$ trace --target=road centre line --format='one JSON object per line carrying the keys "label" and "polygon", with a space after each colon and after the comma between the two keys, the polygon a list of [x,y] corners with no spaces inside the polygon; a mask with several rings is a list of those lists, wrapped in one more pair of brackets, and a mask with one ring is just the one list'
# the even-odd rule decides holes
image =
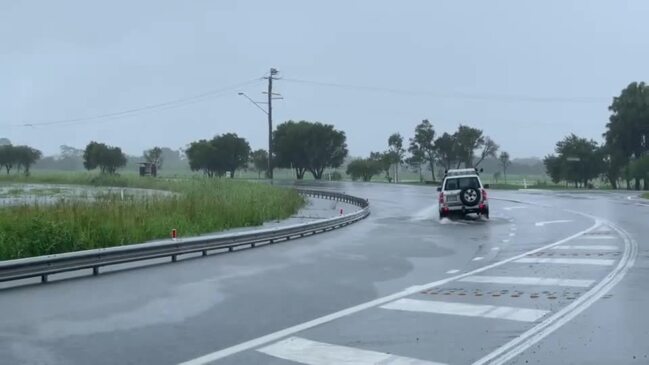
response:
{"label": "road centre line", "polygon": [[383,305],[379,308],[394,310],[452,315],[498,319],[503,319],[526,322],[534,322],[548,314],[550,312],[545,310],[490,305],[453,302],[435,301],[404,298]]}
{"label": "road centre line", "polygon": [[479,261],[484,259],[484,257],[483,257],[477,256],[479,257],[475,257],[471,260],[474,261]]}
{"label": "road centre line", "polygon": [[547,221],[537,222],[536,221],[535,226],[540,227],[550,224],[567,223],[573,222],[571,221],[573,220],[555,220],[553,221]]}
{"label": "road centre line", "polygon": [[418,286],[410,287],[402,291],[398,292],[363,303],[299,324],[219,350],[207,354],[181,363],[181,365],[194,365],[205,364],[275,341],[294,334],[338,319],[367,309],[376,307],[401,298],[429,289],[440,286],[459,279],[477,274],[515,261],[528,255],[540,252],[567,242],[595,229],[601,225],[602,221],[596,218],[592,217],[595,222],[592,226],[555,242],[473,270],[468,272]]}
{"label": "road centre line", "polygon": [[459,272],[461,270],[455,269],[451,269],[453,270],[449,270],[445,273],[450,274],[454,274]]}
{"label": "road centre line", "polygon": [[[637,243],[626,232],[611,224],[607,223],[623,237],[625,243],[624,254],[614,269],[592,288],[562,309],[548,317],[540,323],[482,358],[473,363],[473,365],[502,365],[508,362],[546,337],[556,330],[560,328],[592,305],[622,280],[630,268],[634,265],[638,250]],[[596,217],[582,213],[577,213],[590,218]]]}
{"label": "road centre line", "polygon": [[522,258],[515,261],[515,262],[520,263],[543,264],[552,264],[585,265],[591,265],[610,266],[614,264],[616,260],[610,259],[593,259],[571,258]]}
{"label": "road centre line", "polygon": [[427,361],[385,353],[313,341],[298,337],[291,337],[257,350],[268,355],[290,361],[311,365],[350,364],[368,365],[377,364],[442,365],[441,363]]}
{"label": "road centre line", "polygon": [[560,245],[562,246],[558,246],[551,248],[554,250],[594,250],[598,251],[605,250],[618,250],[621,248],[620,247],[613,245]]}
{"label": "road centre line", "polygon": [[572,287],[591,287],[595,282],[594,280],[569,279],[555,278],[533,277],[518,277],[496,276],[470,276],[459,280],[460,282],[483,283],[500,284],[523,285],[553,286]]}

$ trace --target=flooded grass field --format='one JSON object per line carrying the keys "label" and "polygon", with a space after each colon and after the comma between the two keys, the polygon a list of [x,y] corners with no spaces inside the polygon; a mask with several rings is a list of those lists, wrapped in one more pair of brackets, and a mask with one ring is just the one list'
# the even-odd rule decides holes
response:
{"label": "flooded grass field", "polygon": [[144,242],[150,240],[168,237],[171,229],[177,229],[180,236],[187,236],[239,227],[257,226],[267,221],[287,218],[299,210],[304,204],[304,199],[292,190],[242,181],[200,178],[170,181],[147,179],[109,177],[117,187],[103,186],[109,184],[103,180],[96,186],[69,185],[57,183],[41,184],[0,180],[0,260],[34,256]]}

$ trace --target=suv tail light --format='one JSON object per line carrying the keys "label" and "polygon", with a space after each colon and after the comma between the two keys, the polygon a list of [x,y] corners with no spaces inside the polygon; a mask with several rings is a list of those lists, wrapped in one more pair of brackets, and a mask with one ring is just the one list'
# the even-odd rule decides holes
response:
{"label": "suv tail light", "polygon": [[445,193],[441,192],[439,194],[439,200],[438,200],[440,205],[443,205],[444,203],[444,194]]}
{"label": "suv tail light", "polygon": [[487,193],[485,189],[481,189],[481,190],[483,201],[487,201]]}

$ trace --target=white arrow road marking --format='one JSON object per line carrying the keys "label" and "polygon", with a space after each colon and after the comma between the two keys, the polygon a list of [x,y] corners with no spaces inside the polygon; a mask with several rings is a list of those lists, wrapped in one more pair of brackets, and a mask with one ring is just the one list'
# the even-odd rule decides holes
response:
{"label": "white arrow road marking", "polygon": [[549,221],[537,222],[536,221],[535,226],[541,227],[539,226],[544,226],[549,224],[566,223],[572,222],[572,220],[555,220],[553,221]]}
{"label": "white arrow road marking", "polygon": [[319,342],[297,337],[291,337],[275,343],[257,350],[258,351],[279,358],[299,363],[311,365],[350,364],[368,365],[375,364],[416,365],[442,365],[440,363],[399,356],[387,353],[373,351]]}

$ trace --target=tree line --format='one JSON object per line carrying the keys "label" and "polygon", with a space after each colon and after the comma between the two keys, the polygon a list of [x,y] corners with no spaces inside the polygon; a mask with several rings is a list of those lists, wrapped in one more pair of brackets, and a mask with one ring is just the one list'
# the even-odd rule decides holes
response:
{"label": "tree line", "polygon": [[34,163],[42,157],[42,152],[29,146],[23,145],[12,145],[8,140],[4,139],[3,143],[0,147],[0,167],[4,168],[8,176],[14,168],[17,173],[24,173],[27,177],[30,173],[30,170]]}
{"label": "tree line", "polygon": [[399,168],[404,163],[418,170],[420,174],[420,181],[424,180],[422,172],[425,166],[430,172],[432,181],[436,181],[436,172],[437,168],[445,170],[463,167],[468,168],[477,167],[488,157],[499,157],[505,175],[511,163],[508,152],[502,152],[498,155],[499,145],[489,137],[484,135],[482,130],[461,124],[455,132],[451,133],[445,132],[438,136],[431,122],[425,119],[415,127],[414,136],[410,138],[408,146],[404,146],[404,139],[398,132],[389,136],[387,141],[388,149],[381,152],[371,152],[369,157],[354,160],[347,166],[347,174],[351,176],[353,180],[369,181],[375,176],[383,173],[388,181],[399,181]]}
{"label": "tree line", "polygon": [[[296,122],[290,120],[278,125],[273,134],[273,148],[274,152],[272,162],[274,167],[287,168],[294,170],[297,179],[303,179],[307,171],[317,180],[322,179],[325,168],[340,167],[348,153],[345,133],[336,129],[331,125],[315,122],[302,121]],[[251,164],[253,169],[260,175],[268,172],[268,152],[263,149],[252,151],[247,140],[233,133],[226,133],[207,140],[203,139],[192,143],[187,148],[186,153],[190,167],[194,171],[200,171],[210,177],[219,177],[229,173],[232,178],[236,170],[247,167]]]}
{"label": "tree line", "polygon": [[555,183],[564,182],[572,184],[576,187],[592,187],[592,181],[599,178],[608,182],[613,189],[617,189],[625,181],[627,189],[639,189],[649,190],[649,86],[642,82],[632,82],[622,90],[619,96],[614,97],[609,109],[611,113],[603,135],[604,143],[600,144],[594,140],[584,138],[571,134],[556,144],[555,153],[543,158],[547,173]]}

